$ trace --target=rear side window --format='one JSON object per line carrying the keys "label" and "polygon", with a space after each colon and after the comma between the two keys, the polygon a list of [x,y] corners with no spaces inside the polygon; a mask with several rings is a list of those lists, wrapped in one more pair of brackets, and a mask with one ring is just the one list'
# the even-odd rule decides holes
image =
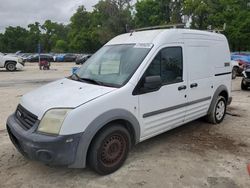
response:
{"label": "rear side window", "polygon": [[146,72],[146,76],[155,76],[160,75],[162,80],[163,85],[176,83],[184,81],[183,80],[183,61],[182,48],[180,47],[168,47],[161,50],[154,59],[148,68]]}

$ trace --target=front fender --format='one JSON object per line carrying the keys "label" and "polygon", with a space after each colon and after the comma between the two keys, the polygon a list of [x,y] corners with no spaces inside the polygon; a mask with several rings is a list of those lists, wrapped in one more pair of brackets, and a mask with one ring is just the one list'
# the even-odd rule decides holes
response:
{"label": "front fender", "polygon": [[125,120],[129,122],[132,126],[134,132],[135,138],[135,142],[138,143],[140,139],[140,126],[138,121],[134,115],[130,112],[126,110],[120,109],[113,109],[102,114],[93,120],[88,126],[85,130],[79,142],[76,156],[75,163],[68,167],[75,168],[83,168],[87,165],[86,164],[87,153],[92,140],[98,131],[110,122],[114,121],[115,120]]}

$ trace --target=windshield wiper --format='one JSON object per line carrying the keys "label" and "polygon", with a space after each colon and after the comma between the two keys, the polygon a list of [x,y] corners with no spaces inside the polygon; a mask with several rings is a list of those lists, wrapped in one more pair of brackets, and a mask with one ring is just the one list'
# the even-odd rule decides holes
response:
{"label": "windshield wiper", "polygon": [[83,78],[79,77],[76,73],[73,73],[70,78],[77,81],[83,82],[87,82],[102,86],[114,87],[115,86],[104,83],[100,81],[95,80],[88,78]]}
{"label": "windshield wiper", "polygon": [[78,80],[83,81],[85,81],[93,83],[97,85],[99,85],[103,86],[104,84],[104,83],[99,81],[88,78],[81,78]]}
{"label": "windshield wiper", "polygon": [[76,73],[73,73],[71,77],[71,79],[83,82],[84,81],[93,83],[99,85],[103,85],[103,83],[99,81],[94,80],[89,78],[83,78],[79,77]]}

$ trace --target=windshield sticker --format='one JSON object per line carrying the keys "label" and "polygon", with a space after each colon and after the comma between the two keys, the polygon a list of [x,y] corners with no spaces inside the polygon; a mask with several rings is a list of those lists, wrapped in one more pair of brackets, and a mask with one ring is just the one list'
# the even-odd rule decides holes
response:
{"label": "windshield sticker", "polygon": [[138,43],[133,47],[136,48],[144,48],[149,49],[153,47],[153,44],[147,43]]}

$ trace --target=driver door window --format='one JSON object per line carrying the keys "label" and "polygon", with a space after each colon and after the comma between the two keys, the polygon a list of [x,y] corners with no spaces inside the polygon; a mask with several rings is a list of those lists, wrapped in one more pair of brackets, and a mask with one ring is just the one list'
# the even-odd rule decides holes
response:
{"label": "driver door window", "polygon": [[148,68],[146,72],[146,73],[145,77],[150,76],[156,76],[160,75],[162,80],[163,85],[178,83],[183,81],[183,61],[182,48],[180,47],[168,47],[161,50],[154,59]]}

